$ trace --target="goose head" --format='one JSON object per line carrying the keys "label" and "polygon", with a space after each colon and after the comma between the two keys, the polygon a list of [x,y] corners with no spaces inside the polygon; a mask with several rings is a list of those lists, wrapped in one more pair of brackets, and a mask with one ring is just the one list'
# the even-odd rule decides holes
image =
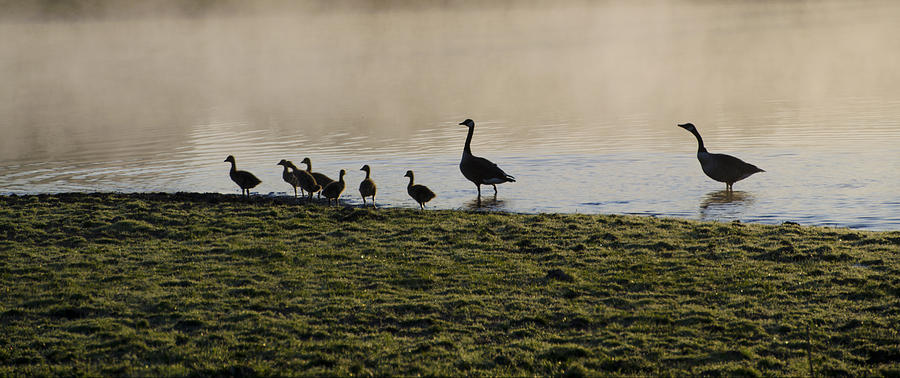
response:
{"label": "goose head", "polygon": [[404,177],[408,177],[412,178],[414,176],[413,171],[409,170],[408,170],[404,176]]}
{"label": "goose head", "polygon": [[346,173],[347,172],[343,169],[341,169],[339,173],[339,177],[342,178],[343,178]]}
{"label": "goose head", "polygon": [[306,157],[301,161],[301,164],[311,164],[310,158]]}
{"label": "goose head", "polygon": [[279,161],[281,162],[276,163],[278,164],[276,165],[286,166],[284,167],[289,167],[289,162],[283,159]]}
{"label": "goose head", "polygon": [[364,171],[368,173],[370,172],[370,168],[367,164],[365,165],[359,170]]}
{"label": "goose head", "polygon": [[224,161],[224,162],[228,162],[235,163],[235,158],[231,155],[229,155]]}
{"label": "goose head", "polygon": [[471,119],[466,119],[466,120],[458,124],[461,125],[471,128],[475,126],[474,121]]}
{"label": "goose head", "polygon": [[679,124],[676,126],[683,128],[688,131],[691,132],[695,132],[697,131],[695,127],[692,123],[687,123],[683,124]]}

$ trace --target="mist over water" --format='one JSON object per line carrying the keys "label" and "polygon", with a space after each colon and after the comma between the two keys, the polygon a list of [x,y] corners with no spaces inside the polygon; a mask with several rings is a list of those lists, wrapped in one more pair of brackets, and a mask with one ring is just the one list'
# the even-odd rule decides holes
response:
{"label": "mist over water", "polygon": [[[228,177],[225,155],[235,155],[239,169],[250,170],[264,181],[255,190],[263,194],[293,191],[282,180],[278,160],[311,158],[314,169],[336,177],[338,169],[348,170],[347,203],[361,203],[356,187],[364,175],[357,169],[369,163],[379,188],[378,203],[389,206],[416,206],[405,192],[404,171],[414,169],[418,183],[428,185],[439,196],[429,204],[441,209],[474,207],[475,189],[457,170],[466,129],[456,124],[468,117],[477,122],[472,151],[495,162],[518,180],[501,186],[497,201],[484,203],[488,209],[522,212],[635,213],[703,219],[812,224],[874,229],[900,229],[900,38],[900,4],[893,2],[735,1],[567,2],[561,5],[539,2],[454,2],[438,5],[399,1],[369,4],[309,2],[299,6],[286,2],[223,3],[214,7],[175,7],[164,2],[134,10],[120,5],[89,9],[17,9],[0,20],[0,193],[35,193],[77,191],[186,191],[240,193]],[[711,152],[729,153],[767,170],[738,183],[730,196],[700,171],[694,138],[675,124],[694,122]]]}

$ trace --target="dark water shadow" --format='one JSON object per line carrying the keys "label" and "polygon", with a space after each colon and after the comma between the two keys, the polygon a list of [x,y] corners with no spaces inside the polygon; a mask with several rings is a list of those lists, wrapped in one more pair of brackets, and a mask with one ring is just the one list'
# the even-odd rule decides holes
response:
{"label": "dark water shadow", "polygon": [[744,213],[747,208],[755,202],[755,198],[751,193],[742,191],[731,191],[721,190],[707,193],[701,201],[699,206],[700,218],[704,220],[712,220],[739,219]]}
{"label": "dark water shadow", "polygon": [[494,196],[482,196],[480,203],[477,197],[463,204],[466,210],[485,211],[492,211],[507,210],[507,204],[504,200],[495,198]]}

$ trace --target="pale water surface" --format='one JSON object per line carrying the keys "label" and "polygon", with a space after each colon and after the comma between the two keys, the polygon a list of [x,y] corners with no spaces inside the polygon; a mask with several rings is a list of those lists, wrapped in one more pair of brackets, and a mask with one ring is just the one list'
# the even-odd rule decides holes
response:
{"label": "pale water surface", "polygon": [[[401,2],[378,7],[283,7],[187,16],[159,13],[142,16],[54,20],[1,20],[0,28],[0,193],[45,193],[79,191],[184,191],[240,193],[228,177],[227,154],[236,155],[239,169],[250,170],[263,180],[256,193],[283,195],[291,189],[281,178],[280,158],[298,162],[308,155],[315,169],[336,177],[339,168],[348,170],[345,204],[361,204],[357,189],[363,163],[372,166],[380,205],[415,207],[405,190],[407,168],[438,194],[430,208],[474,208],[476,188],[459,174],[458,165],[466,130],[456,124],[468,117],[477,123],[472,152],[495,161],[518,181],[500,186],[496,201],[486,201],[483,208],[517,212],[629,213],[712,220],[823,225],[879,230],[900,230],[900,21],[900,2],[758,1],[614,1],[577,3],[463,2],[437,7]],[[695,139],[675,124],[696,123],[710,151],[733,154],[766,170],[736,184],[734,194],[704,176],[697,161]]]}

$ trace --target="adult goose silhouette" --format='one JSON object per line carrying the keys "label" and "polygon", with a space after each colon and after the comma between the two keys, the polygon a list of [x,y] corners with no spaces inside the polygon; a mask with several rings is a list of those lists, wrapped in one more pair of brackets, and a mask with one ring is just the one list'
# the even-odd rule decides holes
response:
{"label": "adult goose silhouette", "polygon": [[249,172],[236,169],[236,165],[235,158],[230,154],[223,162],[231,162],[230,177],[242,190],[242,195],[250,196],[250,189],[262,182],[256,176]]}
{"label": "adult goose silhouette", "polygon": [[714,180],[726,183],[726,191],[732,191],[732,185],[736,182],[746,178],[756,173],[765,171],[752,164],[747,163],[736,157],[725,154],[714,154],[707,151],[704,145],[702,138],[696,128],[692,123],[678,124],[678,126],[692,133],[696,138],[698,142],[698,148],[697,157],[705,174]]}
{"label": "adult goose silhouette", "polygon": [[478,198],[479,204],[481,196],[480,187],[482,184],[487,185],[492,185],[496,198],[497,192],[496,184],[508,182],[515,182],[515,178],[507,174],[494,163],[484,158],[472,155],[470,146],[474,131],[475,125],[474,121],[469,118],[459,124],[468,127],[468,132],[459,166],[461,173],[470,181],[476,185],[478,193]]}
{"label": "adult goose silhouette", "polygon": [[296,167],[291,161],[287,161],[287,163],[293,171],[291,172],[297,179],[302,192],[305,191],[308,193],[308,199],[311,200],[314,192],[319,192],[322,188],[316,181],[312,174],[305,170],[302,170]]}
{"label": "adult goose silhouette", "polygon": [[330,205],[332,200],[334,200],[336,205],[340,204],[339,203],[339,198],[341,194],[345,188],[345,182],[344,180],[345,170],[341,169],[339,173],[339,180],[330,183],[322,189],[322,193],[328,200]]}
{"label": "adult goose silhouette", "polygon": [[370,176],[370,167],[366,164],[359,170],[365,171],[366,175],[365,179],[360,183],[359,187],[359,191],[364,202],[364,207],[366,204],[366,197],[372,197],[372,204],[375,208],[375,197],[377,188],[374,182]]}
{"label": "adult goose silhouette", "polygon": [[407,188],[408,194],[419,204],[421,209],[424,211],[424,204],[432,199],[436,196],[430,189],[423,185],[414,184],[414,174],[412,170],[408,170],[404,176],[405,177],[409,177],[409,182]]}
{"label": "adult goose silhouette", "polygon": [[289,161],[282,159],[277,165],[283,166],[283,170],[282,174],[283,180],[287,183],[291,185],[295,193],[295,199],[298,196],[297,191],[297,187],[300,186],[299,179],[290,169]]}
{"label": "adult goose silhouette", "polygon": [[[311,171],[311,162],[309,158],[305,157],[301,163],[306,165],[306,171],[310,173],[314,178],[317,184],[321,186],[323,189],[331,183],[335,181],[323,173],[315,172]],[[322,193],[319,193],[319,197],[321,198]]]}

